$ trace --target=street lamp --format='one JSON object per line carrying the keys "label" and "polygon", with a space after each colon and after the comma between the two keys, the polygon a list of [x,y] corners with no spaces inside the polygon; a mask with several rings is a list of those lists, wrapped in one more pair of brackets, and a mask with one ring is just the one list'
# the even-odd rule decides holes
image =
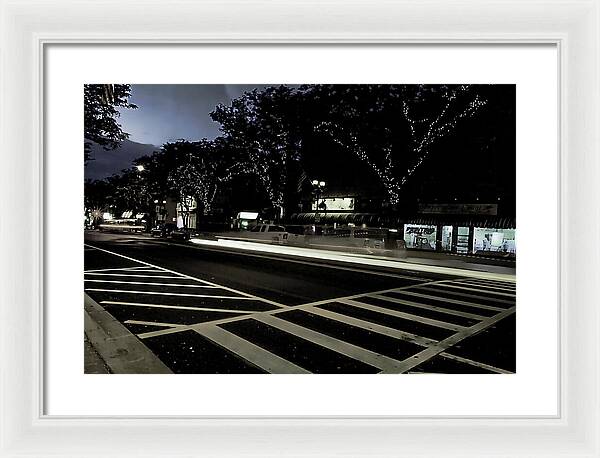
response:
{"label": "street lamp", "polygon": [[140,172],[144,171],[145,169],[143,165],[136,165],[137,170]]}

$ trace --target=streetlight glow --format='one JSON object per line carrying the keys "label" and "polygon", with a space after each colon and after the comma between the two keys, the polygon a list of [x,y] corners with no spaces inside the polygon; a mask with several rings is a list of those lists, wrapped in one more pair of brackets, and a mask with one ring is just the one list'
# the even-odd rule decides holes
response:
{"label": "streetlight glow", "polygon": [[136,165],[137,170],[140,172],[144,171],[145,169],[143,165]]}
{"label": "streetlight glow", "polygon": [[320,187],[325,187],[326,183],[324,181],[320,181],[319,184]]}
{"label": "streetlight glow", "polygon": [[317,180],[312,180],[312,185],[317,186],[319,185],[319,181]]}

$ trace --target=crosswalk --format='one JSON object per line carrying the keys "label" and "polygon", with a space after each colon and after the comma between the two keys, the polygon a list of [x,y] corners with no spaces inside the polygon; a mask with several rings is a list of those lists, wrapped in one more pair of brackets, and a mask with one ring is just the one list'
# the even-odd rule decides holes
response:
{"label": "crosswalk", "polygon": [[503,332],[501,323],[508,323],[515,316],[516,282],[463,277],[439,280],[424,280],[399,287],[332,298],[291,306],[144,262],[131,259],[118,267],[86,270],[84,274],[85,292],[123,324],[175,372],[232,373],[256,372],[263,373],[386,373],[447,372],[514,373],[514,354],[511,364],[499,364],[477,349],[498,343],[486,341],[486,333]]}
{"label": "crosswalk", "polygon": [[[222,316],[240,316],[283,307],[275,302],[254,296],[228,287],[167,270],[163,268],[140,264],[139,266],[104,269],[86,270],[84,274],[84,291],[133,331],[141,329],[161,328],[173,328],[188,323],[194,323],[198,320],[213,319]],[[168,311],[168,324],[158,319],[164,316]]]}
{"label": "crosswalk", "polygon": [[[175,326],[141,333],[137,336],[144,341],[155,341],[162,336],[189,331],[199,334],[203,338],[268,373],[303,373],[311,370],[302,365],[302,357],[288,350],[299,339],[312,344],[316,356],[322,348],[358,362],[356,371],[388,373],[418,372],[420,365],[436,357],[442,358],[491,373],[511,373],[506,369],[453,354],[451,349],[461,342],[493,326],[501,320],[515,313],[514,299],[517,291],[512,284],[503,282],[487,283],[483,287],[471,281],[454,280],[431,282],[420,285],[380,291],[289,307],[275,309],[184,326]],[[277,341],[268,342],[265,336],[273,329],[280,331]],[[445,290],[457,292],[454,297],[466,296],[466,300],[446,298]],[[339,372],[324,362],[323,372]],[[248,332],[256,323],[261,325],[254,331]],[[470,284],[469,289],[462,289],[463,284]],[[290,364],[282,364],[282,357]]]}

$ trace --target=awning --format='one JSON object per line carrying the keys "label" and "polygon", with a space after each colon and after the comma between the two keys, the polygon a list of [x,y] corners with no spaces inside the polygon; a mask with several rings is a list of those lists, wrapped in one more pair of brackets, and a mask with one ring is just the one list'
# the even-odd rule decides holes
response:
{"label": "awning", "polygon": [[467,217],[459,215],[455,217],[449,215],[429,216],[425,217],[421,216],[399,218],[395,218],[393,222],[399,225],[404,224],[440,225],[456,226],[461,227],[480,227],[504,229],[512,229],[516,228],[516,218],[484,215],[480,217],[472,216]]}
{"label": "awning", "polygon": [[[378,215],[369,213],[327,213],[319,212],[319,222],[322,223],[335,223],[333,222],[344,224],[350,223],[361,224],[379,224],[381,220]],[[293,214],[290,218],[291,223],[303,224],[315,224],[316,216],[315,212],[308,212],[306,213],[301,213]]]}
{"label": "awning", "polygon": [[[512,229],[516,228],[516,220],[512,217],[503,217],[487,215],[476,216],[472,215],[466,217],[463,215],[419,215],[411,217],[389,216],[383,216],[372,213],[319,213],[319,223],[331,224],[333,223],[346,224],[350,223],[359,224],[365,224],[371,226],[398,227],[405,224],[440,225],[447,225],[465,227],[480,227],[504,229]],[[290,220],[292,224],[315,224],[315,212],[307,212],[305,213],[298,213],[291,215]]]}

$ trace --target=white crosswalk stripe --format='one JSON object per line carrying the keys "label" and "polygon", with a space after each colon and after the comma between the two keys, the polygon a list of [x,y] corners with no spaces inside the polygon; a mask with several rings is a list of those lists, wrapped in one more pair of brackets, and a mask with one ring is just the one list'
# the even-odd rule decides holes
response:
{"label": "white crosswalk stripe", "polygon": [[485,284],[477,285],[475,283],[463,281],[458,281],[454,284],[472,286],[476,286],[481,289],[481,288],[485,290],[497,291],[512,292],[512,293],[516,292],[516,288],[515,288],[511,286],[501,286],[489,284]]}
{"label": "white crosswalk stripe", "polygon": [[310,372],[285,359],[270,352],[236,335],[217,326],[209,325],[200,330],[195,331],[213,341],[220,346],[234,353],[245,360],[269,373],[288,374],[295,374],[310,373]]}
{"label": "white crosswalk stripe", "polygon": [[[436,286],[444,288],[453,288],[471,291],[475,291],[482,292],[481,288],[462,286],[457,282],[456,284],[444,283],[441,282]],[[498,295],[512,297],[515,295],[514,292],[509,293],[501,292],[486,290],[485,292],[489,294],[493,294]]]}
{"label": "white crosswalk stripe", "polygon": [[472,302],[464,301],[456,299],[429,294],[425,294],[414,291],[406,290],[394,292],[397,294],[406,295],[418,298],[430,299],[436,301],[444,303],[451,304],[464,305],[473,308],[477,308],[485,310],[496,311],[500,312],[504,310],[504,308],[491,306],[483,304]]}
{"label": "white crosswalk stripe", "polygon": [[382,295],[372,295],[371,297],[378,299],[383,300],[397,304],[402,304],[417,308],[445,313],[458,316],[478,320],[482,320],[486,317],[479,315],[475,314],[438,306],[434,306],[426,304],[418,303],[419,302],[405,300]]}
{"label": "white crosswalk stripe", "polygon": [[438,320],[398,311],[353,300],[344,299],[339,301],[339,302],[360,308],[392,316],[414,321],[425,324],[455,331],[460,331],[465,329],[465,327]]}
{"label": "white crosswalk stripe", "polygon": [[374,352],[329,336],[284,320],[268,314],[263,314],[255,318],[258,321],[319,345],[326,348],[380,369],[385,372],[395,372],[399,369],[401,362],[396,360]]}
{"label": "white crosswalk stripe", "polygon": [[437,287],[440,283],[430,286],[416,287],[416,291],[421,291],[432,292],[438,294],[450,293],[451,295],[463,297],[470,299],[474,301],[488,301],[493,302],[499,304],[505,304],[510,305],[514,303],[514,299],[507,299],[489,296],[484,295],[487,293],[477,290],[473,290],[479,292],[483,294],[473,294],[469,292],[458,290],[451,290],[447,288],[446,289]]}
{"label": "white crosswalk stripe", "polygon": [[141,285],[156,286],[184,287],[195,288],[217,288],[216,286],[208,285],[195,285],[175,283],[166,283],[146,282],[132,281],[134,282],[126,281],[108,280],[88,279],[84,279],[85,282],[103,283],[116,284]]}

